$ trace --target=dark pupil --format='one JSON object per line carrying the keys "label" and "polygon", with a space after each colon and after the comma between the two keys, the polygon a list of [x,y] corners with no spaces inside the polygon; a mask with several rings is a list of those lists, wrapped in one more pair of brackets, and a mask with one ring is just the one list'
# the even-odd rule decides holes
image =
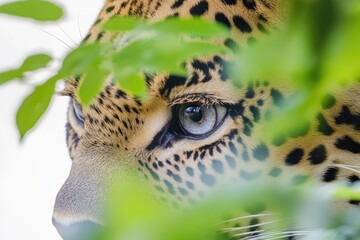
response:
{"label": "dark pupil", "polygon": [[202,110],[200,106],[190,106],[185,109],[185,115],[189,117],[191,120],[195,122],[199,122],[202,118],[203,117]]}

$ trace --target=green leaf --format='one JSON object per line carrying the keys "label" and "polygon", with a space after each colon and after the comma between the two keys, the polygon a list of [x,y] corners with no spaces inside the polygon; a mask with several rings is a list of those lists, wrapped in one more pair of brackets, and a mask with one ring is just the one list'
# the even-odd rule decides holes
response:
{"label": "green leaf", "polygon": [[2,13],[22,17],[29,18],[40,21],[54,21],[59,20],[63,16],[63,12],[61,8],[53,3],[46,1],[17,1],[15,2],[7,3],[0,6],[0,13]]}
{"label": "green leaf", "polygon": [[[157,218],[161,216],[164,212],[164,207],[155,202],[152,193],[147,189],[147,185],[142,184],[132,175],[128,175],[125,177],[120,177],[116,176],[116,179],[122,182],[116,182],[120,184],[115,184],[111,190],[112,194],[110,199],[113,204],[111,207],[112,212],[115,216],[114,221],[116,221],[116,225],[122,229],[145,220],[146,219]],[[126,194],[126,197],[123,197],[123,194]]]}
{"label": "green leaf", "polygon": [[46,67],[48,64],[52,59],[49,55],[43,54],[35,54],[37,55],[28,56],[30,57],[26,58],[22,65],[19,69],[23,71],[23,72],[32,71],[36,70],[40,68]]}
{"label": "green leaf", "polygon": [[121,32],[133,30],[136,27],[144,23],[141,21],[142,20],[131,17],[115,17],[106,22],[103,27],[103,30],[113,31],[117,31]]}
{"label": "green leaf", "polygon": [[345,1],[327,0],[307,1],[295,1],[292,5],[288,20],[282,30],[274,32],[269,38],[243,49],[239,56],[231,74],[237,86],[244,86],[250,82],[257,79],[270,80],[271,84],[291,87],[293,92],[301,93],[304,97],[298,104],[284,104],[288,107],[280,109],[273,120],[266,123],[264,132],[269,135],[289,133],[306,121],[314,122],[321,107],[320,102],[325,94],[342,89],[339,84],[355,82],[360,74],[360,67],[359,48],[360,34],[354,29],[359,29],[360,25],[359,10],[359,1]]}
{"label": "green leaf", "polygon": [[91,102],[102,89],[104,83],[106,78],[109,74],[101,69],[95,68],[86,73],[84,78],[82,81],[78,91],[80,102],[86,106],[90,104]]}
{"label": "green leaf", "polygon": [[120,51],[113,54],[112,65],[112,70],[115,74],[116,79],[120,86],[126,90],[139,97],[145,97],[146,91],[146,85],[144,79],[139,74],[139,72],[156,73],[163,72],[186,76],[187,72],[181,64],[195,57],[199,57],[211,54],[216,54],[223,53],[224,51],[223,47],[207,42],[183,41],[177,37],[167,36],[160,36],[163,41],[159,42],[157,38],[147,39],[140,39],[126,46]]}
{"label": "green leaf", "polygon": [[23,72],[18,70],[18,69],[14,70],[10,70],[5,72],[1,72],[0,75],[0,84],[6,83],[7,82],[11,80],[18,79],[23,77]]}
{"label": "green leaf", "polygon": [[116,31],[121,32],[134,30],[140,32],[148,32],[153,31],[158,33],[178,36],[183,35],[194,37],[213,38],[230,37],[230,30],[223,25],[212,22],[210,22],[200,18],[183,19],[177,18],[169,19],[149,24],[142,20],[131,17],[117,17],[111,19],[103,25],[103,30]]}
{"label": "green leaf", "polygon": [[181,64],[194,57],[199,57],[211,54],[220,54],[225,51],[223,48],[212,43],[189,41],[182,41],[179,38],[162,36],[162,38],[166,44],[155,39],[142,39],[134,42],[126,46],[122,51],[115,53],[112,61],[117,68],[122,67],[138,68],[137,71],[144,70],[151,73],[160,72],[169,72],[180,75],[186,75],[186,72]]}
{"label": "green leaf", "polygon": [[17,127],[19,131],[21,138],[22,139],[29,130],[33,128],[40,118],[44,113],[48,107],[52,97],[57,79],[57,77],[53,77],[43,84],[36,87],[32,93],[24,100],[19,109],[16,117]]}
{"label": "green leaf", "polygon": [[350,187],[339,187],[335,193],[336,194],[334,194],[336,198],[348,200],[355,200],[360,201],[360,191],[359,187],[358,189]]}
{"label": "green leaf", "polygon": [[46,67],[51,60],[52,59],[49,55],[43,54],[34,54],[36,55],[32,55],[25,59],[21,66],[17,69],[15,69],[0,73],[0,84],[7,82],[14,79],[19,79],[23,78],[24,73],[27,72],[36,70],[42,68]]}
{"label": "green leaf", "polygon": [[62,68],[59,70],[59,74],[63,77],[68,77],[72,75],[80,75],[85,73],[92,69],[96,68],[100,60],[105,57],[101,55],[105,45],[91,44],[85,44],[87,45],[82,45],[67,55],[63,62]]}
{"label": "green leaf", "polygon": [[[148,29],[165,34],[172,34],[176,36],[183,35],[194,37],[212,38],[216,38],[229,37],[230,35],[230,30],[223,25],[212,22],[207,21],[203,19],[199,18],[184,19],[178,18],[173,18],[163,21],[161,21],[150,24]],[[146,30],[146,28],[143,29]]]}
{"label": "green leaf", "polygon": [[135,96],[142,98],[146,98],[146,85],[144,77],[139,74],[136,70],[136,69],[127,68],[123,68],[118,70],[115,72],[116,81],[119,83],[120,87],[126,91],[128,91]]}

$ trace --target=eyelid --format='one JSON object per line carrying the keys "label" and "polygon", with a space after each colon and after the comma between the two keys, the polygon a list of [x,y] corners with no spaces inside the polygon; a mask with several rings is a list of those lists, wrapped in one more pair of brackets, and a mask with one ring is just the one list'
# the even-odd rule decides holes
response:
{"label": "eyelid", "polygon": [[75,98],[76,89],[75,89],[74,85],[69,82],[76,81],[77,81],[76,78],[74,79],[69,79],[65,81],[67,82],[62,82],[63,86],[62,89],[56,91],[56,95],[57,94],[61,96],[67,96],[71,98]]}
{"label": "eyelid", "polygon": [[179,96],[175,98],[170,101],[170,107],[176,106],[189,103],[198,103],[205,106],[209,106],[217,104],[221,105],[225,105],[230,103],[225,99],[221,99],[211,94],[201,93],[192,93],[190,94],[186,94]]}

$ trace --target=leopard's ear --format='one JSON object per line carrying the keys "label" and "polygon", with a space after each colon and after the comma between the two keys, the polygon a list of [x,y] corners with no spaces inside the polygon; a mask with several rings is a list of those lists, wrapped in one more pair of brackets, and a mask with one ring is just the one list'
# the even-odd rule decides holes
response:
{"label": "leopard's ear", "polygon": [[80,80],[80,77],[72,77],[67,79],[66,79],[61,82],[60,83],[60,89],[56,90],[56,94],[62,96],[66,96],[73,97],[77,95],[76,92],[78,88]]}
{"label": "leopard's ear", "polygon": [[72,90],[66,87],[64,87],[64,88],[55,92],[56,95],[63,96],[67,96],[72,97],[74,95]]}

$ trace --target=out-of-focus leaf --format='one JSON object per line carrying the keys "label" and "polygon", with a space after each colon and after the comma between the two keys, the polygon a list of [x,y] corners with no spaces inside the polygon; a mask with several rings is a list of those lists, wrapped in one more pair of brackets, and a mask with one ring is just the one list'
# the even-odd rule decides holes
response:
{"label": "out-of-focus leaf", "polygon": [[40,118],[44,113],[48,107],[51,101],[57,79],[56,77],[50,79],[43,84],[36,87],[32,93],[23,101],[17,113],[16,119],[17,125],[21,138],[23,138],[28,131],[33,128]]}
{"label": "out-of-focus leaf", "polygon": [[63,11],[60,7],[53,3],[48,1],[36,0],[31,1],[17,1],[4,4],[0,6],[0,13],[8,14],[21,17],[29,18],[40,21],[55,21],[60,19],[63,15]]}
{"label": "out-of-focus leaf", "polygon": [[[152,193],[147,188],[146,190],[146,185],[138,181],[134,176],[126,177],[126,181],[123,181],[118,184],[116,184],[116,188],[111,189],[112,191],[111,199],[114,205],[110,206],[114,219],[117,226],[122,228],[131,227],[132,224],[137,223],[146,219],[150,219],[156,217],[157,214],[159,217],[164,213],[165,207],[160,205],[156,202]],[[122,197],[124,193],[128,197]]]}
{"label": "out-of-focus leaf", "polygon": [[[114,73],[117,81],[124,89],[139,97],[145,97],[146,87],[143,76],[142,78],[140,72],[153,73],[166,72],[185,76],[187,73],[182,63],[192,58],[197,57],[224,52],[225,48],[210,42],[189,41],[179,38],[176,34],[177,31],[171,28],[171,24],[162,23],[146,24],[141,20],[128,17],[122,18],[115,18],[106,23],[104,28],[116,31],[127,31],[137,27],[139,31],[159,31],[159,36],[145,36],[138,39],[120,49],[116,45],[106,44],[86,44],[81,46],[70,53],[63,62],[63,65],[59,75],[65,78],[72,75],[80,75],[91,72],[91,76],[87,74],[91,81],[85,79],[79,93],[81,101],[85,104],[89,104],[91,100],[100,90],[104,80],[95,81],[102,73],[98,74],[95,70],[99,65],[104,66],[109,73]],[[187,20],[174,20],[173,24],[180,28],[180,34],[185,34],[186,28],[190,28],[193,22],[195,27],[189,32],[196,37],[217,36],[225,36],[229,32],[220,26],[211,27],[212,24],[195,18],[194,22]],[[211,35],[208,30],[200,29],[201,22],[212,31]],[[162,38],[161,43],[156,39]]]}
{"label": "out-of-focus leaf", "polygon": [[218,54],[224,52],[224,48],[214,44],[205,42],[183,41],[177,38],[163,36],[163,40],[167,42],[167,45],[154,39],[144,40],[139,40],[132,43],[127,46],[121,51],[118,53],[114,54],[113,62],[115,66],[137,67],[141,70],[153,73],[158,72],[169,72],[180,75],[186,75],[186,70],[180,65],[191,58],[205,56],[211,54]]}
{"label": "out-of-focus leaf", "polygon": [[37,69],[46,67],[51,60],[51,56],[44,54],[34,54],[36,55],[32,55],[25,59],[21,66],[17,69],[15,69],[0,73],[0,84],[7,82],[11,80],[23,78],[23,76],[25,72],[37,70]]}
{"label": "out-of-focus leaf", "polygon": [[117,18],[113,18],[106,22],[103,27],[104,30],[113,31],[117,31],[121,32],[133,30],[136,26],[138,26],[142,24],[144,24],[144,22],[139,19],[138,19],[131,17],[120,17],[122,18],[115,17]]}
{"label": "out-of-focus leaf", "polygon": [[343,187],[339,187],[335,193],[336,194],[334,194],[336,198],[348,200],[355,200],[360,201],[360,190],[359,188]]}
{"label": "out-of-focus leaf", "polygon": [[129,17],[116,17],[118,18],[113,18],[104,24],[103,28],[104,30],[117,31],[123,32],[126,31],[134,30],[140,33],[149,32],[154,32],[159,33],[163,35],[186,36],[206,38],[215,38],[230,37],[230,30],[224,26],[198,18],[185,19],[177,18],[168,19],[164,21],[158,21],[154,23],[147,23],[143,21]]}
{"label": "out-of-focus leaf", "polygon": [[102,52],[105,46],[106,45],[90,44],[85,44],[87,45],[82,45],[67,55],[63,62],[62,68],[59,71],[59,76],[66,77],[74,75],[79,75],[83,74],[92,69],[96,69],[100,61],[103,59]]}
{"label": "out-of-focus leaf", "polygon": [[122,89],[129,92],[135,96],[142,98],[146,98],[146,85],[144,77],[140,75],[136,69],[126,68],[125,67],[115,71],[115,78],[118,83]]}
{"label": "out-of-focus leaf", "polygon": [[145,96],[146,86],[144,79],[138,73],[144,71],[148,73],[170,72],[177,75],[186,76],[187,73],[182,64],[191,58],[220,53],[224,51],[222,47],[211,43],[191,41],[182,41],[178,38],[163,36],[163,40],[168,44],[164,44],[155,39],[141,39],[131,43],[120,51],[113,54],[113,59],[111,60],[113,67],[113,71],[115,74],[116,80],[124,89],[129,91],[136,96],[143,97]]}
{"label": "out-of-focus leaf", "polygon": [[49,55],[43,54],[37,54],[35,55],[29,56],[23,63],[21,67],[19,69],[25,72],[29,71],[33,71],[47,66],[48,64],[52,59]]}
{"label": "out-of-focus leaf", "polygon": [[230,37],[230,30],[224,26],[216,23],[207,21],[203,19],[199,18],[184,19],[180,18],[172,18],[165,21],[161,21],[150,24],[149,29],[164,34],[172,34],[176,36],[184,35],[193,37],[210,38],[215,38]]}
{"label": "out-of-focus leaf", "polygon": [[325,53],[324,60],[324,78],[328,80],[329,84],[332,82],[353,82],[359,77],[360,73],[360,45],[358,44],[360,41],[360,35],[359,31],[354,31],[354,29],[360,29],[360,15],[358,14],[354,16],[348,16],[347,21],[342,22],[335,30],[330,40],[328,49]]}
{"label": "out-of-focus leaf", "polygon": [[360,27],[359,7],[360,5],[358,1],[315,0],[317,1],[295,1],[292,5],[289,17],[282,31],[273,32],[271,36],[262,42],[243,49],[234,65],[232,74],[236,86],[245,86],[254,80],[268,80],[273,84],[289,85],[301,98],[285,98],[280,110],[276,113],[276,117],[266,125],[262,135],[279,135],[283,133],[296,132],[300,131],[298,126],[310,121],[316,121],[316,116],[321,108],[321,101],[326,94],[333,91],[343,83],[356,82],[360,74],[360,63],[359,46],[360,36],[356,30]]}
{"label": "out-of-focus leaf", "polygon": [[101,91],[106,78],[109,74],[101,69],[97,68],[95,68],[90,70],[86,73],[84,78],[81,83],[78,91],[80,102],[86,106],[90,104],[93,98],[97,96],[97,94]]}
{"label": "out-of-focus leaf", "polygon": [[17,79],[22,78],[23,74],[23,72],[18,70],[18,69],[14,70],[10,70],[5,72],[1,72],[0,75],[0,84],[5,83],[9,81]]}
{"label": "out-of-focus leaf", "polygon": [[[130,180],[126,177],[126,181],[122,180],[118,180],[111,195],[108,215],[110,222],[109,230],[99,237],[93,239],[114,239],[114,236],[119,239],[169,240],[167,239],[180,240],[186,239],[191,240],[204,239],[215,240],[216,230],[215,225],[218,214],[216,207],[210,214],[205,206],[199,206],[180,212],[174,211],[166,205],[160,204],[146,184],[140,184],[139,182]],[[208,216],[204,220],[203,216],[207,213]]]}

